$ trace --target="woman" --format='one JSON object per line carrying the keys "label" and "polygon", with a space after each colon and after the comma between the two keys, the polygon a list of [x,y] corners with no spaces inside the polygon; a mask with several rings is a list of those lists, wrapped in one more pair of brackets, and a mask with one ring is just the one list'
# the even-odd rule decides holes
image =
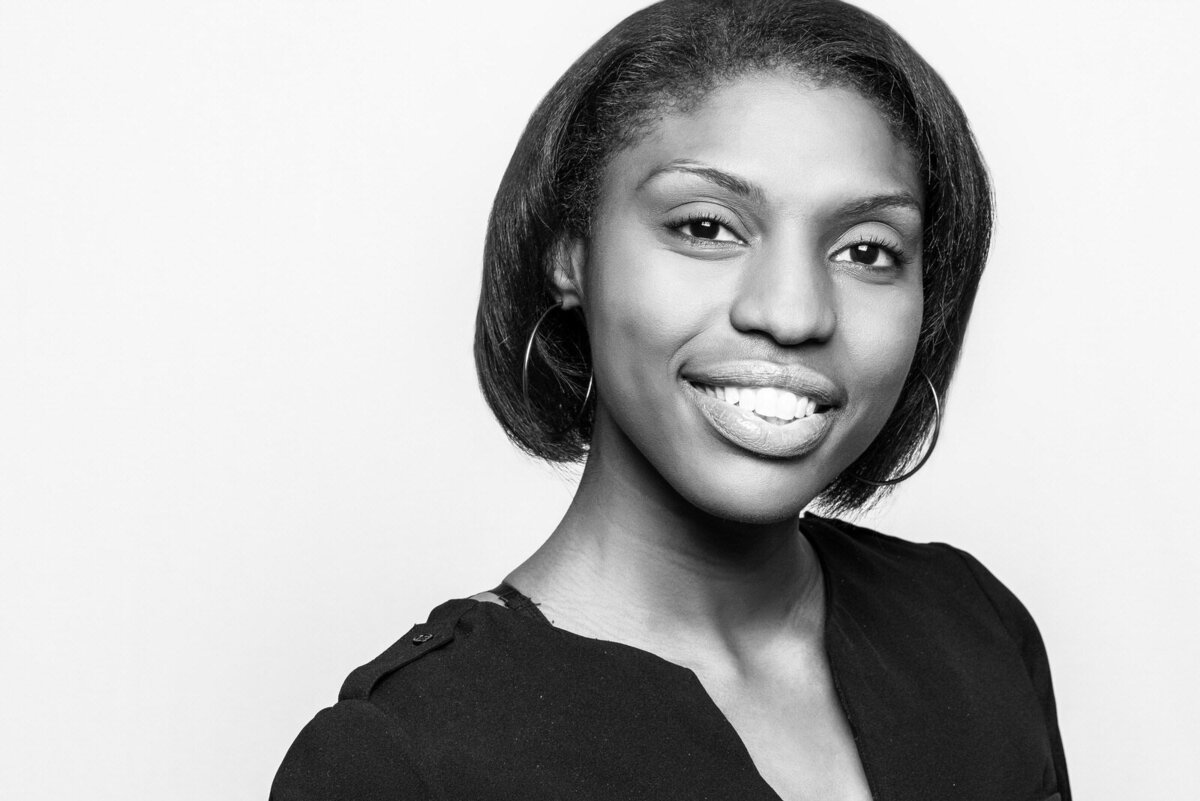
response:
{"label": "woman", "polygon": [[476,339],[476,363],[488,403],[514,442],[537,457],[587,461],[575,499],[548,541],[493,591],[445,603],[376,660],[349,675],[337,705],[320,713],[299,736],[276,777],[272,798],[1041,799],[1070,797],[1046,659],[1035,625],[1019,602],[972,557],[948,546],[909,543],[801,512],[813,504],[833,514],[861,509],[918,468],[929,454],[985,257],[992,218],[987,177],[962,112],[938,76],[889,27],[853,7],[830,0],[668,0],[629,17],[591,48],[557,83],[530,120],[498,193],[489,227]]}

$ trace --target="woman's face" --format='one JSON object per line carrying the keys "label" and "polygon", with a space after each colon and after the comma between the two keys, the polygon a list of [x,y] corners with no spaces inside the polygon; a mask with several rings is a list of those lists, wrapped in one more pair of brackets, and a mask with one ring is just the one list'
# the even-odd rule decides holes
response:
{"label": "woman's face", "polygon": [[573,248],[573,274],[558,277],[566,305],[581,304],[588,324],[598,398],[594,458],[647,461],[679,495],[706,512],[731,520],[764,523],[794,517],[870,444],[892,411],[913,358],[922,314],[921,258],[923,193],[914,159],[873,106],[853,89],[812,87],[790,76],[772,73],[747,76],[712,92],[703,104],[687,114],[667,114],[650,134],[612,159],[603,182],[591,238]]}

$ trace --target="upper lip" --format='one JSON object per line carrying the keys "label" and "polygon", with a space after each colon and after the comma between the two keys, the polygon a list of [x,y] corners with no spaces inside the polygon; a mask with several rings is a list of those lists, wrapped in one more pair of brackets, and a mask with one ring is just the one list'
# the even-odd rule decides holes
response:
{"label": "upper lip", "polygon": [[819,404],[836,407],[844,405],[844,392],[832,381],[819,373],[804,367],[757,361],[738,361],[722,363],[684,371],[683,376],[686,381],[713,386],[758,387],[770,387],[786,390],[796,395],[812,399]]}

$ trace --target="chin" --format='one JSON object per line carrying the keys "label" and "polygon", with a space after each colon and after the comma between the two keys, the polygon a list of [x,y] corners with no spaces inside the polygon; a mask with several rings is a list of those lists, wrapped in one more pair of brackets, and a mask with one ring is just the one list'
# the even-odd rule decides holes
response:
{"label": "chin", "polygon": [[698,475],[694,473],[676,480],[667,479],[683,499],[707,514],[729,522],[748,525],[768,525],[796,519],[833,478],[817,479],[810,475],[797,475],[797,465],[784,463],[766,464],[759,463],[713,475]]}

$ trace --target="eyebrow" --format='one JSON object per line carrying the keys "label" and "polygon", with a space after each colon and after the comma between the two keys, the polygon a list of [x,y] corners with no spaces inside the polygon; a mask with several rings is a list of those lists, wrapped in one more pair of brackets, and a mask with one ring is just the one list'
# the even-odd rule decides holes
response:
{"label": "eyebrow", "polygon": [[[765,192],[757,184],[730,173],[689,160],[683,159],[673,161],[655,168],[640,181],[635,191],[640,191],[648,182],[661,175],[671,173],[684,173],[694,175],[719,186],[741,197],[760,203],[765,201]],[[923,205],[910,191],[892,192],[851,200],[834,210],[834,217],[855,217],[889,209],[910,210],[923,217]]]}
{"label": "eyebrow", "polygon": [[895,193],[881,194],[852,201],[838,208],[836,212],[836,216],[852,217],[864,215],[883,210],[890,209],[910,210],[923,217],[923,206],[910,192],[904,191]]}
{"label": "eyebrow", "polygon": [[694,175],[719,186],[741,197],[760,203],[765,200],[765,192],[757,185],[730,173],[689,160],[676,160],[655,168],[640,181],[635,191],[640,191],[648,182],[663,174],[680,172]]}

